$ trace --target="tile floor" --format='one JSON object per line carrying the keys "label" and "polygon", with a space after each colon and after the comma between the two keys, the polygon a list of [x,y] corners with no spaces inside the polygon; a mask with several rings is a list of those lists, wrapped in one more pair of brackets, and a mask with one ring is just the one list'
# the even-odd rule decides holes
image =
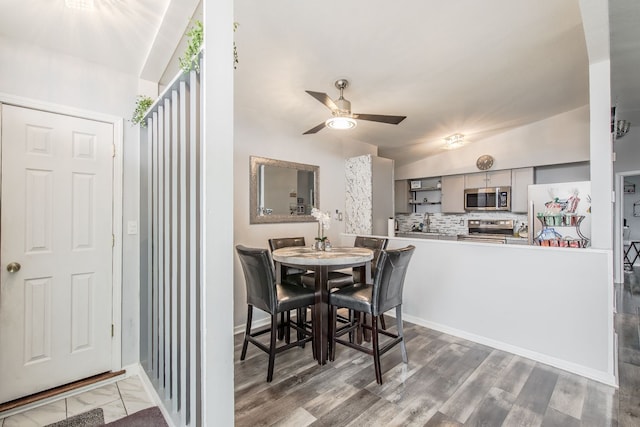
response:
{"label": "tile floor", "polygon": [[133,376],[74,396],[65,398],[31,410],[5,418],[0,420],[0,427],[38,427],[57,422],[81,413],[97,408],[103,408],[105,421],[108,423],[155,405],[145,390],[139,377]]}

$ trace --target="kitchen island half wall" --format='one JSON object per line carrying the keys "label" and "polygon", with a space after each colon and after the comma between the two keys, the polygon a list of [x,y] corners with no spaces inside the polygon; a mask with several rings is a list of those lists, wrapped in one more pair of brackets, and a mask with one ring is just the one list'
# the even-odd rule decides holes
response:
{"label": "kitchen island half wall", "polygon": [[[615,385],[614,350],[612,260],[610,251],[591,249],[545,248],[533,246],[500,245],[470,242],[400,238],[390,238],[388,248],[398,248],[411,244],[417,247],[406,275],[403,302],[403,315],[405,320],[542,362],[610,385]],[[353,245],[354,235],[341,235],[341,245]]]}

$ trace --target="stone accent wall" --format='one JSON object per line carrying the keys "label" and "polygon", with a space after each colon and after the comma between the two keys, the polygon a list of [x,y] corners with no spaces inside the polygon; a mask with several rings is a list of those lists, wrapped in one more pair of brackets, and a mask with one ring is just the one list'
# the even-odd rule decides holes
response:
{"label": "stone accent wall", "polygon": [[372,217],[373,213],[372,194],[372,159],[370,154],[346,159],[345,164],[346,194],[345,197],[345,232],[351,234],[368,235],[372,233]]}

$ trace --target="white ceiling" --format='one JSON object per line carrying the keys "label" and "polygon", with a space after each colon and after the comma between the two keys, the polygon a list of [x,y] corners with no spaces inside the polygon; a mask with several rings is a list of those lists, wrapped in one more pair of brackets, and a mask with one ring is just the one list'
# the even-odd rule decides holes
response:
{"label": "white ceiling", "polygon": [[64,0],[1,0],[0,27],[0,36],[80,58],[130,74],[139,75],[170,0],[95,0],[95,8],[91,11],[66,8]]}
{"label": "white ceiling", "polygon": [[[470,142],[588,104],[588,63],[578,0],[457,0],[453,1],[415,0],[392,2],[385,0],[326,0],[319,2],[292,0],[235,0],[235,19],[240,25],[235,37],[240,62],[235,73],[235,112],[238,123],[255,123],[265,133],[299,139],[302,144],[330,144],[340,141],[362,141],[380,146],[379,154],[404,164],[443,150],[442,137],[459,132]],[[0,37],[32,44],[101,64],[151,80],[161,78],[197,5],[197,0],[97,0],[94,12],[66,10],[63,0],[1,0]],[[613,99],[622,110],[640,109],[640,84],[634,74],[640,64],[638,22],[640,6],[636,0],[615,0],[611,5]],[[308,90],[325,92],[335,99],[338,93],[333,84],[337,78],[348,78],[351,86],[344,92],[355,113],[406,115],[407,119],[397,126],[361,121],[355,130],[341,132],[325,129],[314,135],[301,136],[303,132],[329,118],[329,110],[303,91]]]}
{"label": "white ceiling", "polygon": [[240,25],[236,37],[240,60],[236,75],[236,113],[263,122],[267,119],[280,132],[296,137],[329,117],[329,110],[305,93],[305,89],[323,92],[337,98],[334,81],[345,76],[351,83],[345,94],[355,113],[406,115],[407,119],[397,126],[361,121],[355,130],[341,132],[324,129],[317,134],[301,137],[301,143],[329,144],[338,139],[372,143],[380,147],[379,155],[396,159],[396,164],[403,164],[443,150],[443,137],[455,133],[464,133],[468,141],[477,141],[490,135],[588,104],[588,61],[577,0],[505,0],[409,1],[365,0],[309,2],[273,0],[268,2],[236,1],[236,18]]}

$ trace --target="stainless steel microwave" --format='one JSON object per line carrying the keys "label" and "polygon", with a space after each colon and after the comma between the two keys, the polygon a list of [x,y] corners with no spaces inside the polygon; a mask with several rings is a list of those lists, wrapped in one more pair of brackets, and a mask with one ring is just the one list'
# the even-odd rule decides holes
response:
{"label": "stainless steel microwave", "polygon": [[464,192],[464,209],[470,211],[511,211],[511,187],[487,187],[485,188],[466,189]]}

